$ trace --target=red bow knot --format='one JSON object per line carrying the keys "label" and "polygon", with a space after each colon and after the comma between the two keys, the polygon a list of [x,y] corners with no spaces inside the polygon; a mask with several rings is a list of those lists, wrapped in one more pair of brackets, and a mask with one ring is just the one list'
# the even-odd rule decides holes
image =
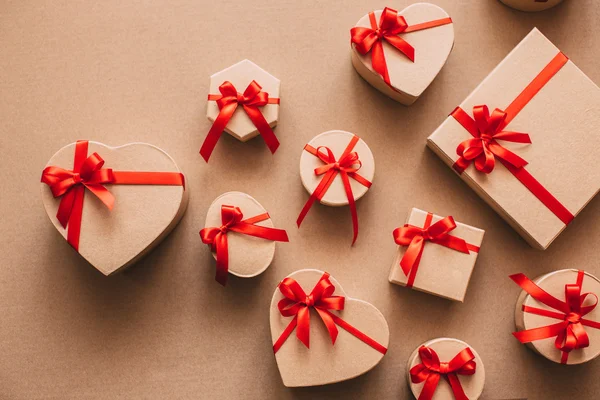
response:
{"label": "red bow knot", "polygon": [[475,357],[471,349],[467,347],[460,352],[449,362],[440,362],[439,357],[435,351],[431,348],[426,346],[421,346],[418,351],[421,360],[421,364],[416,365],[410,370],[411,382],[416,383],[426,382],[417,400],[431,400],[434,394],[440,379],[443,376],[450,385],[456,400],[468,400],[457,375],[473,375],[476,371],[476,366]]}
{"label": "red bow knot", "polygon": [[242,211],[238,207],[226,205],[221,205],[221,219],[222,225],[219,227],[208,227],[204,228],[200,231],[200,235],[202,242],[210,246],[211,250],[216,253],[216,281],[225,286],[228,276],[228,245],[227,236],[228,232],[235,232],[274,241],[285,242],[289,241],[286,231],[279,229],[255,225],[258,222],[266,220],[270,218],[268,213],[261,214],[257,216],[244,220]]}
{"label": "red bow knot", "polygon": [[330,282],[328,273],[324,273],[310,294],[307,295],[297,281],[289,277],[284,279],[279,285],[279,289],[285,298],[278,302],[278,308],[282,316],[287,317],[293,316],[297,324],[296,337],[309,349],[310,329],[310,310],[313,309],[317,312],[327,329],[333,345],[338,335],[338,330],[331,313],[327,310],[343,310],[345,299],[343,296],[332,296],[335,290],[335,286]]}
{"label": "red bow knot", "polygon": [[507,113],[497,108],[490,114],[487,106],[483,105],[473,107],[473,120],[459,107],[451,114],[470,131],[473,137],[462,142],[458,146],[456,152],[460,157],[455,164],[455,169],[460,172],[467,168],[470,163],[474,162],[476,169],[481,172],[488,174],[494,170],[496,157],[518,169],[528,165],[527,161],[500,145],[496,140],[502,140],[510,142],[532,144],[528,134],[503,130],[507,123]]}
{"label": "red bow knot", "polygon": [[389,86],[390,80],[382,44],[384,40],[404,54],[414,63],[415,49],[407,42],[398,35],[406,31],[408,26],[404,17],[398,15],[397,11],[386,7],[382,12],[378,25],[373,12],[369,13],[371,28],[361,27],[355,27],[351,29],[351,43],[356,44],[356,49],[360,54],[365,55],[371,51],[372,67],[382,77]]}
{"label": "red bow knot", "polygon": [[239,93],[231,82],[226,81],[219,86],[220,95],[209,94],[208,101],[216,101],[220,111],[211,128],[201,148],[200,153],[207,163],[222,133],[239,105],[241,104],[244,110],[263,138],[272,153],[277,150],[279,143],[270,126],[259,109],[259,108],[268,104],[279,104],[279,98],[269,98],[268,93],[262,91],[260,86],[254,79],[247,87],[243,93]]}
{"label": "red bow knot", "polygon": [[41,181],[49,186],[54,197],[62,197],[57,213],[57,217],[63,228],[67,228],[69,220],[72,214],[76,196],[82,194],[76,194],[79,187],[82,192],[86,188],[103,202],[108,208],[112,210],[114,203],[114,196],[102,185],[106,183],[112,183],[115,181],[112,169],[101,169],[105,162],[98,153],[94,153],[83,161],[80,166],[75,166],[73,170],[68,170],[58,167],[52,166],[46,167],[43,171]]}
{"label": "red bow knot", "polygon": [[423,228],[407,224],[402,227],[398,228],[393,231],[394,240],[399,245],[408,247],[400,262],[400,265],[405,275],[409,277],[407,284],[408,288],[413,285],[416,274],[424,248],[425,242],[429,241],[436,244],[444,246],[463,253],[467,254],[471,251],[478,251],[478,247],[470,245],[464,240],[448,234],[457,226],[452,216],[448,216],[433,224],[431,224],[434,214],[428,213]]}
{"label": "red bow knot", "polygon": [[[326,164],[313,170],[317,176],[322,175],[333,169],[339,172],[350,173],[356,173],[362,166],[362,165],[357,152],[351,152],[343,155],[338,162],[335,157],[332,151],[327,146],[318,146],[316,156]],[[323,148],[327,152],[325,153],[321,152]]]}
{"label": "red bow knot", "polygon": [[[538,301],[558,311],[556,312],[540,308],[523,305],[523,311],[534,314],[561,320],[562,321],[555,324],[512,333],[522,343],[527,343],[538,340],[555,337],[555,347],[562,352],[561,363],[566,365],[570,351],[584,348],[589,346],[589,337],[584,326],[600,329],[600,322],[593,321],[582,318],[594,310],[598,303],[598,296],[593,293],[581,293],[584,272],[579,270],[576,284],[565,284],[565,301],[560,300],[546,292],[523,274],[513,274],[509,277],[531,296]],[[590,304],[584,305],[589,295],[595,300]]]}

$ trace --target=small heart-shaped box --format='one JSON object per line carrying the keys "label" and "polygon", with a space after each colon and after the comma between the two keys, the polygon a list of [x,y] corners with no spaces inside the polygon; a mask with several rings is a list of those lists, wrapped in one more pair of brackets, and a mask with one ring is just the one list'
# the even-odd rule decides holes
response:
{"label": "small heart-shaped box", "polygon": [[417,209],[413,208],[408,216],[406,224],[394,231],[394,239],[399,246],[398,251],[389,273],[389,279],[390,283],[411,287],[418,290],[456,301],[464,301],[469,282],[477,259],[485,231],[453,220],[452,216],[443,217]]}
{"label": "small heart-shaped box", "polygon": [[[542,275],[530,281],[524,274],[511,275],[511,278],[524,289],[518,297],[515,312],[515,323],[517,330],[514,334],[517,338],[535,352],[554,362],[571,365],[584,363],[592,360],[600,355],[600,309],[596,306],[600,292],[600,280],[590,273],[573,269],[563,269]],[[558,340],[560,345],[567,346],[562,350],[556,346],[557,335],[563,337]],[[532,336],[531,330],[537,333]],[[587,346],[579,345],[588,342]],[[570,344],[576,344],[572,349]]]}
{"label": "small heart-shaped box", "polygon": [[270,74],[252,62],[246,59],[223,70],[214,74],[210,78],[210,83],[207,107],[207,117],[213,124],[207,135],[200,151],[201,155],[207,162],[223,131],[228,133],[244,143],[260,134],[273,154],[279,145],[272,128],[276,126],[279,118],[280,90],[280,80]]}
{"label": "small heart-shaped box", "polygon": [[381,360],[386,352],[389,341],[389,329],[386,320],[377,308],[364,301],[348,297],[338,282],[328,274],[314,269],[307,269],[294,272],[280,283],[273,296],[270,308],[270,326],[275,357],[284,385],[288,387],[312,386],[329,384],[351,379],[367,372],[376,366]]}
{"label": "small heart-shaped box", "polygon": [[356,240],[358,229],[358,224],[355,201],[365,195],[372,183],[375,171],[375,163],[373,155],[370,149],[362,139],[352,133],[339,130],[332,130],[321,134],[313,138],[305,147],[300,158],[300,175],[302,183],[310,196],[297,221],[298,227],[314,202],[318,201],[324,205],[333,206],[341,206],[350,205],[354,228],[354,241]]}
{"label": "small heart-shaped box", "polygon": [[463,399],[476,400],[481,396],[485,383],[485,372],[482,360],[478,353],[466,343],[460,340],[452,338],[437,338],[424,343],[415,350],[409,358],[406,377],[409,386],[415,398],[430,400],[448,400]]}
{"label": "small heart-shaped box", "polygon": [[43,204],[50,219],[59,232],[88,262],[105,275],[110,275],[131,265],[145,255],[169,234],[182,217],[186,209],[188,196],[183,175],[173,159],[160,148],[144,143],[132,143],[117,147],[111,147],[98,142],[79,141],[64,147],[51,157],[42,176],[41,192]]}
{"label": "small heart-shaped box", "polygon": [[271,263],[275,254],[276,241],[288,242],[288,237],[284,230],[276,229],[269,214],[259,202],[249,195],[241,192],[227,192],[216,198],[210,206],[206,217],[205,228],[200,232],[203,242],[211,247],[213,256],[217,262],[217,279],[220,283],[225,284],[228,273],[243,278],[255,277],[265,271]]}
{"label": "small heart-shaped box", "polygon": [[532,12],[542,11],[553,7],[557,5],[564,0],[499,0],[504,4],[515,9],[523,11]]}
{"label": "small heart-shaped box", "polygon": [[454,45],[454,28],[451,18],[441,7],[427,3],[417,3],[409,6],[400,12],[388,8],[371,12],[361,18],[351,30],[351,45],[352,63],[357,72],[371,85],[389,97],[405,105],[412,105],[431,83],[445,64]]}
{"label": "small heart-shaped box", "polygon": [[538,30],[534,28],[428,138],[427,146],[458,173],[460,177],[533,247],[545,250],[600,190],[600,168],[596,165],[600,154],[600,147],[592,144],[600,142],[600,88],[588,77]]}

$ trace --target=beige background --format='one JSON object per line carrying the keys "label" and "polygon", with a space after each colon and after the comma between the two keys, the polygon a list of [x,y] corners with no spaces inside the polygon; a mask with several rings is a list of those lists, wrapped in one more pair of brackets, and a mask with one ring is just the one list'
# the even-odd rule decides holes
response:
{"label": "beige background", "polygon": [[[484,77],[536,25],[596,82],[600,82],[598,21],[600,13],[598,0],[569,0],[549,11],[532,15],[512,10],[493,0],[432,0],[446,9],[455,21],[456,45],[445,68],[416,104],[407,109],[380,94],[360,78],[350,63],[349,30],[366,11],[387,5],[376,1],[201,1],[195,0],[111,1],[3,0],[0,6],[0,176],[2,180],[0,236],[3,240],[0,267],[0,399],[71,398],[191,398],[308,399],[329,397],[395,399],[410,398],[404,375],[407,358],[420,343],[438,336],[458,337],[475,347],[485,362],[487,379],[484,398],[563,399],[575,394],[587,399],[600,391],[600,362],[566,368],[539,357],[512,338],[514,303],[520,290],[506,275],[520,270],[533,277],[559,268],[585,268],[598,276],[597,245],[600,232],[600,201],[595,199],[545,253],[531,248],[425,146],[426,138]],[[115,146],[134,141],[148,141],[168,151],[187,174],[191,197],[187,215],[166,241],[126,274],[105,278],[76,254],[47,220],[39,195],[39,179],[43,166],[58,148],[84,137]],[[377,368],[356,380],[322,388],[286,389],[281,382],[271,349],[268,321],[269,303],[278,281],[294,270],[313,267],[330,271],[351,296],[371,302],[388,318],[391,334],[390,351]],[[413,205],[487,230],[464,305],[390,284],[387,280],[389,265],[396,253],[391,230],[402,224]],[[283,144],[273,157],[260,139],[243,144],[226,135],[220,142],[207,166],[197,152],[210,126],[205,116],[209,75],[244,58],[252,60],[282,80],[280,123],[275,131]],[[232,277],[226,289],[214,282],[214,259],[198,235],[209,205],[217,195],[232,190],[247,192],[267,208],[279,227],[288,229],[292,243],[278,245],[273,265],[260,277],[245,280]],[[294,220],[308,196],[299,179],[298,166],[303,145],[318,133],[333,129],[351,130],[366,139],[375,156],[378,173],[368,194],[359,201],[360,237],[352,249],[349,208],[314,207],[299,231]],[[401,9],[412,2],[399,0],[387,4]]]}

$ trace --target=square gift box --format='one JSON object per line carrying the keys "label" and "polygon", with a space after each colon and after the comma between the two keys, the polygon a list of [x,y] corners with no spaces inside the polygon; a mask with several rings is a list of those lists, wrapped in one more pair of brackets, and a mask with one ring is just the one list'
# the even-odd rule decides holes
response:
{"label": "square gift box", "polygon": [[600,188],[600,168],[596,167],[596,161],[600,155],[600,149],[597,145],[600,134],[600,89],[537,29],[533,29],[524,39],[452,113],[428,139],[428,146],[449,165],[453,167],[464,181],[514,228],[533,248],[546,249],[551,243],[594,196]]}
{"label": "square gift box", "polygon": [[390,270],[389,279],[391,283],[409,287],[445,298],[462,302],[464,298],[483,238],[485,231],[456,221],[450,216],[445,218],[419,209],[413,208],[404,226],[395,230],[394,235],[396,241],[400,246]]}

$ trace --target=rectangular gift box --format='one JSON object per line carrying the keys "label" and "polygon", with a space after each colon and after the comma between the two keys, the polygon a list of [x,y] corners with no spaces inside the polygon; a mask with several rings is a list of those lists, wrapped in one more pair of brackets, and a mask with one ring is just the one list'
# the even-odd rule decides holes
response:
{"label": "rectangular gift box", "polygon": [[[478,249],[481,245],[485,231],[456,221],[456,227],[447,234],[464,240],[470,249],[467,254],[430,241],[425,242],[412,287],[418,290],[452,300],[463,302],[473,269],[478,256]],[[389,273],[389,282],[406,287],[410,276],[405,275],[400,263],[409,246],[399,246],[398,251]],[[413,207],[405,223],[420,228],[425,226],[425,222],[429,213]],[[443,219],[443,217],[433,214],[431,225]]]}
{"label": "rectangular gift box", "polygon": [[[546,249],[551,243],[594,196],[600,188],[600,168],[597,163],[600,152],[600,89],[537,29],[533,29],[523,40],[459,106],[469,117],[474,115],[474,106],[487,105],[491,114],[496,107],[506,111],[510,121],[504,130],[529,134],[531,144],[499,140],[495,142],[528,162],[525,167],[510,169],[496,157],[495,168],[489,173],[479,172],[471,162],[461,174],[461,178],[517,231],[533,248]],[[451,114],[428,139],[428,146],[449,165],[456,168],[458,145],[475,137]]]}

